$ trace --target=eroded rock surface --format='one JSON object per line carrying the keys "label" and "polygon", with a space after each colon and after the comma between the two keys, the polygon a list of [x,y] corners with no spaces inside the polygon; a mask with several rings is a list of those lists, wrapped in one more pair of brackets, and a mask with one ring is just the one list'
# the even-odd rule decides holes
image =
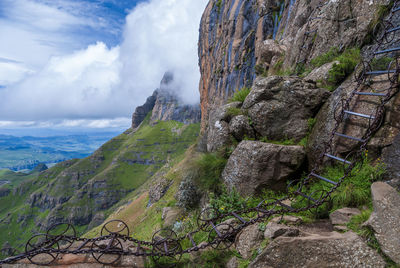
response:
{"label": "eroded rock surface", "polygon": [[372,227],[375,232],[375,235],[380,245],[383,252],[394,261],[398,264],[400,264],[400,194],[392,187],[386,183],[382,182],[374,182],[371,187],[374,210],[370,218],[366,224]]}
{"label": "eroded rock surface", "polygon": [[372,268],[379,267],[385,267],[385,262],[380,255],[373,250],[360,238],[354,232],[348,232],[344,234],[340,234],[336,232],[323,235],[314,234],[309,236],[289,238],[290,237],[279,237],[269,244],[265,249],[249,266],[249,268],[261,268],[270,267],[274,268],[287,267],[341,267],[345,268],[350,267],[368,267]]}
{"label": "eroded rock surface", "polygon": [[305,158],[305,153],[302,146],[288,146],[265,143],[257,141],[251,141],[243,140],[236,148],[230,157],[224,170],[222,176],[223,181],[229,189],[235,188],[241,195],[252,195],[258,193],[265,188],[277,190],[283,190],[286,186],[286,180],[292,175],[298,172]]}
{"label": "eroded rock surface", "polygon": [[258,78],[255,82],[250,93],[246,98],[243,104],[243,109],[248,109],[248,113],[254,128],[260,135],[272,140],[281,140],[292,139],[295,141],[299,141],[306,136],[309,128],[308,124],[308,120],[315,116],[321,106],[328,98],[330,94],[327,90],[318,88],[312,83],[308,83],[301,79],[292,77],[287,77],[271,76],[266,78]]}

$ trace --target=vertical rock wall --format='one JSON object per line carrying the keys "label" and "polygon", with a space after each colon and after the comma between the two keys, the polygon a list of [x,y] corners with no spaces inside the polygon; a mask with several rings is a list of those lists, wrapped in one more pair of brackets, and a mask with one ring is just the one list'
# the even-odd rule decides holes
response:
{"label": "vertical rock wall", "polygon": [[278,1],[266,0],[211,0],[207,6],[202,18],[200,28],[199,51],[199,62],[201,73],[200,88],[203,129],[209,116],[208,115],[210,110],[224,103],[236,90],[246,86],[250,87],[255,77],[256,51],[259,44],[273,34],[274,26],[272,15],[274,9],[279,9]]}

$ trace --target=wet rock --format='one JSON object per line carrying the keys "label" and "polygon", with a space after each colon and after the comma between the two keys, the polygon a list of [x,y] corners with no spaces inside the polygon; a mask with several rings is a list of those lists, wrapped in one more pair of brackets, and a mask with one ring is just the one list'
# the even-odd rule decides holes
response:
{"label": "wet rock", "polygon": [[276,190],[282,190],[286,188],[286,181],[289,177],[298,172],[305,158],[305,153],[302,146],[288,146],[264,143],[257,141],[251,141],[243,140],[236,148],[230,157],[222,174],[223,181],[230,190],[234,188],[242,195],[252,195],[260,192],[266,188]]}
{"label": "wet rock", "polygon": [[242,257],[247,259],[251,256],[252,252],[253,249],[259,246],[262,241],[263,237],[263,232],[259,229],[258,224],[254,224],[245,228],[237,235],[235,243],[236,250],[239,252]]}
{"label": "wet rock", "polygon": [[202,116],[202,127],[205,128],[209,118],[209,112],[213,110],[217,107],[225,103],[228,98],[232,96],[236,89],[240,89],[244,86],[250,87],[255,77],[255,67],[258,55],[262,54],[259,50],[262,46],[263,41],[272,37],[273,33],[273,26],[272,9],[276,7],[275,1],[264,1],[252,0],[248,1],[240,0],[221,1],[213,0],[208,3],[201,20],[199,44],[199,62],[201,75],[199,91],[200,90]]}
{"label": "wet rock", "polygon": [[382,251],[396,263],[400,265],[400,241],[399,237],[400,231],[400,194],[392,187],[386,183],[382,182],[376,182],[372,184],[371,188],[374,210],[369,220],[364,224],[373,228],[376,237],[381,247]]}
{"label": "wet rock", "polygon": [[362,212],[359,209],[355,208],[349,208],[345,207],[347,208],[343,208],[336,210],[329,215],[330,220],[333,225],[343,225],[347,224],[350,220],[352,216],[358,215]]}
{"label": "wet rock", "polygon": [[278,224],[273,222],[269,222],[266,227],[266,228],[264,232],[264,238],[273,239],[274,239],[280,236],[293,237],[298,236],[300,233],[299,229],[281,224]]}
{"label": "wet rock", "polygon": [[238,116],[233,117],[229,124],[229,128],[230,134],[232,134],[236,139],[240,141],[244,139],[244,137],[253,138],[255,138],[255,133],[251,126],[250,127],[249,118],[246,116],[242,115],[238,115]]}
{"label": "wet rock", "polygon": [[385,262],[379,254],[368,246],[366,243],[353,232],[349,232],[342,234],[335,232],[322,235],[316,234],[304,237],[279,237],[272,241],[264,250],[249,266],[249,268],[258,268],[271,267],[275,268],[286,267],[290,268],[301,267],[372,267],[385,267]]}
{"label": "wet rock", "polygon": [[250,93],[246,98],[243,104],[243,108],[247,109],[255,130],[261,135],[273,140],[282,140],[291,139],[298,141],[305,137],[309,129],[308,120],[315,116],[321,106],[328,98],[330,94],[327,90],[318,88],[312,83],[305,82],[301,79],[292,77],[288,78],[286,77],[273,76],[265,78],[257,78]]}

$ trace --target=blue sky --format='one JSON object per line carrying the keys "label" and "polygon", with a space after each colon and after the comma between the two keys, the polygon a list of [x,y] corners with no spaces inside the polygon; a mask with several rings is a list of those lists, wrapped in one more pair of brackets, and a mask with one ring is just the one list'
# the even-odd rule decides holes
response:
{"label": "blue sky", "polygon": [[136,106],[141,104],[157,87],[165,71],[172,70],[176,72],[182,99],[189,103],[198,102],[198,87],[197,44],[199,21],[208,0],[11,0],[0,0],[0,7],[0,119],[0,133],[2,128],[77,128],[86,127],[104,129],[115,127],[125,128],[129,127],[130,116]]}

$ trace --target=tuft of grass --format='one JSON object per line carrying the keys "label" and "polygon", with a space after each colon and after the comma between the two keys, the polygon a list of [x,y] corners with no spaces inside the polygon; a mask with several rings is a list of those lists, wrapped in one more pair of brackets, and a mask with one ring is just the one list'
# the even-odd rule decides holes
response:
{"label": "tuft of grass", "polygon": [[267,138],[269,137],[263,137],[259,140],[266,143],[268,143],[282,145],[296,145],[296,143],[293,139],[279,140],[281,141],[271,140]]}
{"label": "tuft of grass", "polygon": [[230,107],[227,110],[227,115],[231,116],[232,117],[239,115],[243,115],[244,114],[242,110],[240,108]]}
{"label": "tuft of grass", "polygon": [[[386,172],[383,164],[379,162],[373,166],[372,162],[366,157],[364,157],[363,162],[357,163],[350,176],[343,180],[341,185],[331,196],[332,198],[322,206],[315,211],[314,211],[316,215],[307,215],[319,218],[327,217],[331,211],[344,207],[362,207],[366,205],[368,206],[372,201],[370,188],[372,183],[381,179]],[[343,175],[343,166],[339,165],[340,166],[332,166],[328,167],[322,172],[322,176],[337,182]],[[317,180],[310,186],[307,192],[312,193],[322,193],[322,191],[329,191],[332,185],[324,181]],[[304,206],[305,200],[300,202],[296,202],[293,206]]]}
{"label": "tuft of grass", "polygon": [[332,85],[337,86],[346,79],[346,77],[354,71],[354,69],[361,59],[360,49],[358,48],[353,48],[351,49],[347,49],[339,56],[335,59],[335,60],[339,61],[339,65],[335,63],[329,72],[328,82]]}
{"label": "tuft of grass", "polygon": [[214,192],[219,190],[220,184],[220,178],[223,171],[228,160],[214,153],[208,153],[202,155],[193,163],[193,167],[192,172],[194,172],[194,179],[197,185],[204,190],[209,190]]}
{"label": "tuft of grass", "polygon": [[340,54],[339,49],[336,47],[331,47],[329,51],[326,53],[318,56],[311,60],[311,65],[315,68],[317,68],[327,63],[334,61]]}
{"label": "tuft of grass", "polygon": [[367,209],[363,210],[362,209],[361,214],[353,216],[350,220],[350,221],[347,225],[348,228],[356,233],[365,239],[369,247],[373,248],[375,250],[383,257],[386,262],[386,267],[391,267],[395,268],[400,266],[396,265],[394,261],[384,254],[376,237],[374,232],[371,228],[367,226],[363,226],[363,224],[370,218],[372,211],[371,207]]}
{"label": "tuft of grass", "polygon": [[247,97],[251,90],[251,89],[247,87],[244,87],[239,90],[236,90],[236,91],[233,96],[229,101],[230,102],[244,102],[245,98]]}

